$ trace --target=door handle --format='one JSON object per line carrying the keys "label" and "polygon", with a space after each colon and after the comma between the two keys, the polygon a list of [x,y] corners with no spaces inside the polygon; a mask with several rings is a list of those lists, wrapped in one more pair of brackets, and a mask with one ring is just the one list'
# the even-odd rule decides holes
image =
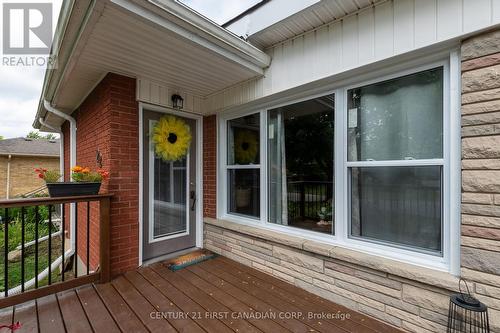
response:
{"label": "door handle", "polygon": [[191,211],[195,211],[196,198],[196,194],[195,191],[191,191],[190,194],[190,199],[193,200],[191,208]]}

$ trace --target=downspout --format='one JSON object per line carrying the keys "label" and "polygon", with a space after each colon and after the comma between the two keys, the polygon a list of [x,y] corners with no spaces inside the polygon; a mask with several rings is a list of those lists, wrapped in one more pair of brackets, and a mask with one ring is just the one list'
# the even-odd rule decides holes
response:
{"label": "downspout", "polygon": [[[70,124],[70,169],[76,166],[77,147],[76,142],[76,134],[77,130],[76,123],[76,119],[65,113],[55,108],[46,100],[44,100],[44,108],[49,112],[68,121]],[[70,232],[71,250],[75,249],[75,238],[76,228],[75,224],[76,218],[76,206],[74,202],[70,206]]]}
{"label": "downspout", "polygon": [[58,129],[46,123],[44,119],[41,116],[39,119],[40,124],[47,128],[48,128],[56,132],[60,135],[60,152],[59,156],[60,160],[60,173],[64,181],[64,135],[61,129]]}
{"label": "downspout", "polygon": [[11,163],[12,155],[10,154],[8,155],[7,168],[7,173],[6,190],[6,199],[9,199],[10,197],[10,175]]}

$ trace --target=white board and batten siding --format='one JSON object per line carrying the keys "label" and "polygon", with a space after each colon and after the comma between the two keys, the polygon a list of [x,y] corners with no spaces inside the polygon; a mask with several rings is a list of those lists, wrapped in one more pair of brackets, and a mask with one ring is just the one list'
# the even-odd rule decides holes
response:
{"label": "white board and batten siding", "polygon": [[137,100],[142,102],[168,107],[172,107],[171,95],[178,94],[183,98],[184,102],[183,111],[199,114],[203,114],[202,106],[204,99],[191,93],[143,78],[139,78],[137,81]]}
{"label": "white board and batten siding", "polygon": [[474,32],[482,30],[500,23],[500,0],[390,0],[362,10],[355,14],[322,26],[306,33],[273,46],[266,50],[272,57],[272,64],[266,71],[265,76],[241,83],[208,96],[203,104],[203,114],[214,113],[320,79],[333,76],[361,66],[366,65],[442,42],[456,40]]}

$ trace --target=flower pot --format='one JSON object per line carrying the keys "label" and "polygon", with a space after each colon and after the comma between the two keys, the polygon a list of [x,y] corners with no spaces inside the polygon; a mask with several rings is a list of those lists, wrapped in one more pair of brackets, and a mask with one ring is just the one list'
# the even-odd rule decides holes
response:
{"label": "flower pot", "polygon": [[59,197],[76,196],[93,195],[97,195],[100,189],[101,183],[97,182],[59,182],[55,183],[46,183],[50,197]]}

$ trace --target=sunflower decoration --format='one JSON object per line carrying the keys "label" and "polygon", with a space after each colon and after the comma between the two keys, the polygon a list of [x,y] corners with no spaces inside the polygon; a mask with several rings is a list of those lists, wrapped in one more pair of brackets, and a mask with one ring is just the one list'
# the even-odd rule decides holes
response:
{"label": "sunflower decoration", "polygon": [[152,133],[152,141],[155,146],[155,152],[158,157],[165,161],[176,161],[180,160],[186,156],[191,143],[192,138],[190,128],[182,119],[172,116],[163,116],[154,127]]}
{"label": "sunflower decoration", "polygon": [[257,135],[254,131],[246,130],[241,130],[236,133],[234,145],[235,145],[235,152],[236,162],[240,164],[247,164],[254,163],[257,157],[259,146]]}

